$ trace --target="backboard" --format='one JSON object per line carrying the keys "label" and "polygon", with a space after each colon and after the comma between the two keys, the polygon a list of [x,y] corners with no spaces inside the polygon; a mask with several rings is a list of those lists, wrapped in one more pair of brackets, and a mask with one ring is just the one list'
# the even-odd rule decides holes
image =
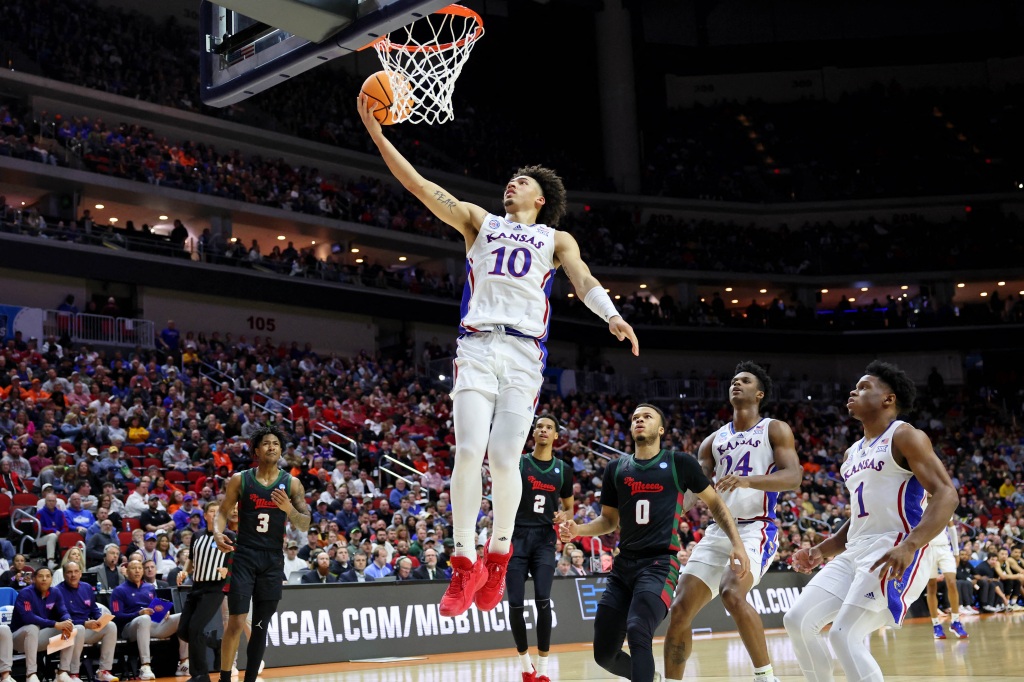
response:
{"label": "backboard", "polygon": [[201,52],[200,67],[202,101],[208,105],[221,107],[236,103],[328,61],[358,51],[381,36],[449,4],[452,0],[273,0],[218,0],[219,4],[203,0],[200,11]]}

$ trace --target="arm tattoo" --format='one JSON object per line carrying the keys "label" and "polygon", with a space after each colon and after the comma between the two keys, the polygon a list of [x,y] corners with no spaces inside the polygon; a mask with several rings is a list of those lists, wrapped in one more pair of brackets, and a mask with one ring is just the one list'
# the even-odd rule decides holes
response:
{"label": "arm tattoo", "polygon": [[447,196],[443,191],[437,190],[434,195],[438,202],[443,206],[448,207],[450,212],[453,212],[456,204],[455,200]]}
{"label": "arm tattoo", "polygon": [[305,499],[301,496],[293,494],[291,501],[294,509],[288,514],[288,518],[292,525],[303,531],[308,531],[311,524],[311,516],[305,503]]}

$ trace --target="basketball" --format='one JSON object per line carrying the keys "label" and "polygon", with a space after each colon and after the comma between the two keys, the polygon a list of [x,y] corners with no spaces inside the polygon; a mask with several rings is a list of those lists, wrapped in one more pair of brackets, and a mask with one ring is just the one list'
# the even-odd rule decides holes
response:
{"label": "basketball", "polygon": [[387,71],[378,71],[367,78],[361,86],[361,92],[369,98],[371,107],[376,106],[373,112],[375,118],[382,125],[391,125],[398,122],[395,117],[393,108],[394,100],[393,92],[389,83]]}

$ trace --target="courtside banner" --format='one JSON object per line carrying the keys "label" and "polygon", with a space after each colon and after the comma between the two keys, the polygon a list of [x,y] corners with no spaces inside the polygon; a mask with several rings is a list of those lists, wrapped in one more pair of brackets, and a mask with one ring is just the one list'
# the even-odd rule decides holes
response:
{"label": "courtside banner", "polygon": [[[280,606],[268,625],[267,666],[276,667],[365,659],[509,648],[513,646],[506,600],[489,612],[480,612],[474,607],[458,618],[444,618],[438,614],[438,603],[447,585],[442,582],[413,581],[401,583],[310,585],[285,586]],[[552,643],[590,642],[593,638],[593,619],[607,580],[600,576],[555,579],[552,591]],[[781,627],[783,617],[810,577],[787,572],[767,574],[748,597],[768,628]],[[735,624],[717,600],[702,610],[693,627],[715,632],[735,630]],[[534,600],[527,598],[525,612],[528,631],[533,629],[536,619]],[[239,652],[239,668],[244,668],[244,646]],[[532,596],[532,583],[527,586],[526,596]],[[667,619],[657,633],[664,634]]]}

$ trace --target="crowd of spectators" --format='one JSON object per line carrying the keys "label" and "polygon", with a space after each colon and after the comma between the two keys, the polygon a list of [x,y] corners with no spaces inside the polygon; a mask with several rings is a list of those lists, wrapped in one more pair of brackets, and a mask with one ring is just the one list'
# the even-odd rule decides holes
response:
{"label": "crowd of spectators", "polygon": [[[155,574],[173,575],[190,535],[205,524],[200,510],[222,492],[229,475],[252,464],[246,440],[259,424],[276,423],[288,432],[282,466],[298,477],[307,491],[315,525],[309,534],[290,528],[284,544],[291,580],[311,582],[367,581],[397,574],[399,579],[444,578],[451,546],[448,482],[454,441],[449,397],[417,373],[414,345],[393,358],[366,352],[352,358],[319,355],[308,345],[181,332],[171,323],[160,333],[162,355],[107,353],[46,343],[11,341],[0,355],[0,433],[3,437],[0,492],[39,494],[38,515],[44,531],[80,533],[87,566],[99,567],[110,544],[118,544],[125,557],[137,550],[153,561]],[[934,376],[910,421],[929,434],[961,495],[962,547],[972,562],[988,565],[988,557],[1020,547],[1024,502],[1024,436],[1019,425],[1021,406],[1003,407],[964,387],[948,388]],[[859,427],[836,405],[779,401],[767,413],[791,424],[806,475],[800,490],[780,495],[780,571],[795,548],[835,530],[849,515],[849,499],[838,472],[843,451],[857,439]],[[553,450],[575,473],[576,515],[582,522],[599,514],[602,477],[607,460],[588,445],[597,440],[603,453],[633,450],[626,427],[637,399],[620,395],[544,395],[537,411],[556,415],[565,427]],[[666,406],[669,419],[664,446],[691,452],[731,415],[727,404],[682,401]],[[559,550],[561,575],[607,569],[616,554],[615,533]],[[700,504],[689,511],[683,531],[687,543],[695,542],[711,519]],[[4,565],[0,583],[13,584],[30,569],[20,558],[14,566]],[[38,552],[57,565],[56,534],[41,537]],[[479,543],[482,549],[489,529],[490,507],[485,499],[479,517]]]}
{"label": "crowd of spectators", "polygon": [[864,91],[844,94],[835,102],[810,99],[787,103],[733,102],[673,111],[662,119],[659,131],[650,131],[643,182],[645,194],[763,203],[1005,192],[1018,188],[1022,168],[1016,160],[1024,148],[1024,139],[1015,123],[1020,117],[1021,87],[1011,86],[1000,92],[981,88],[907,91],[897,86],[876,85]]}
{"label": "crowd of spectators", "polygon": [[[896,86],[877,85],[869,90],[844,95],[837,101],[804,100],[792,103],[732,102],[678,111],[644,120],[643,190],[648,194],[759,202],[797,201],[1010,191],[1019,181],[1022,138],[1019,129],[1019,90],[994,91],[978,89],[905,91]],[[20,50],[47,77],[137,99],[233,120],[352,149],[370,151],[354,108],[359,79],[341,69],[320,67],[234,106],[218,110],[200,104],[197,30],[170,18],[160,21],[135,12],[91,2],[14,0],[0,7],[0,38]],[[494,182],[505,182],[515,159],[534,159],[560,169],[572,188],[608,191],[615,189],[598,171],[602,166],[600,147],[568,134],[575,119],[545,120],[533,130],[512,129],[503,102],[473,98],[456,89],[456,121],[444,126],[396,126],[388,135],[414,163]]]}
{"label": "crowd of spectators", "polygon": [[[570,213],[560,227],[578,235],[584,258],[593,265],[644,267],[674,270],[809,275],[985,269],[1014,264],[1024,257],[1024,231],[1018,216],[980,207],[966,207],[963,219],[935,223],[913,213],[887,219],[871,218],[846,224],[825,222],[767,227],[656,214],[643,218],[640,208],[607,205]],[[295,166],[283,160],[246,155],[187,140],[169,140],[154,130],[130,121],[113,124],[86,116],[65,117],[39,112],[31,123],[25,123],[26,110],[15,102],[0,107],[0,154],[60,165],[77,160],[89,171],[235,200],[445,240],[461,238],[397,185],[362,176],[346,178],[309,166]],[[212,259],[246,262],[256,258],[279,258],[281,253],[254,253],[250,245],[224,243],[204,235],[200,245]],[[54,145],[73,154],[54,153]]]}

